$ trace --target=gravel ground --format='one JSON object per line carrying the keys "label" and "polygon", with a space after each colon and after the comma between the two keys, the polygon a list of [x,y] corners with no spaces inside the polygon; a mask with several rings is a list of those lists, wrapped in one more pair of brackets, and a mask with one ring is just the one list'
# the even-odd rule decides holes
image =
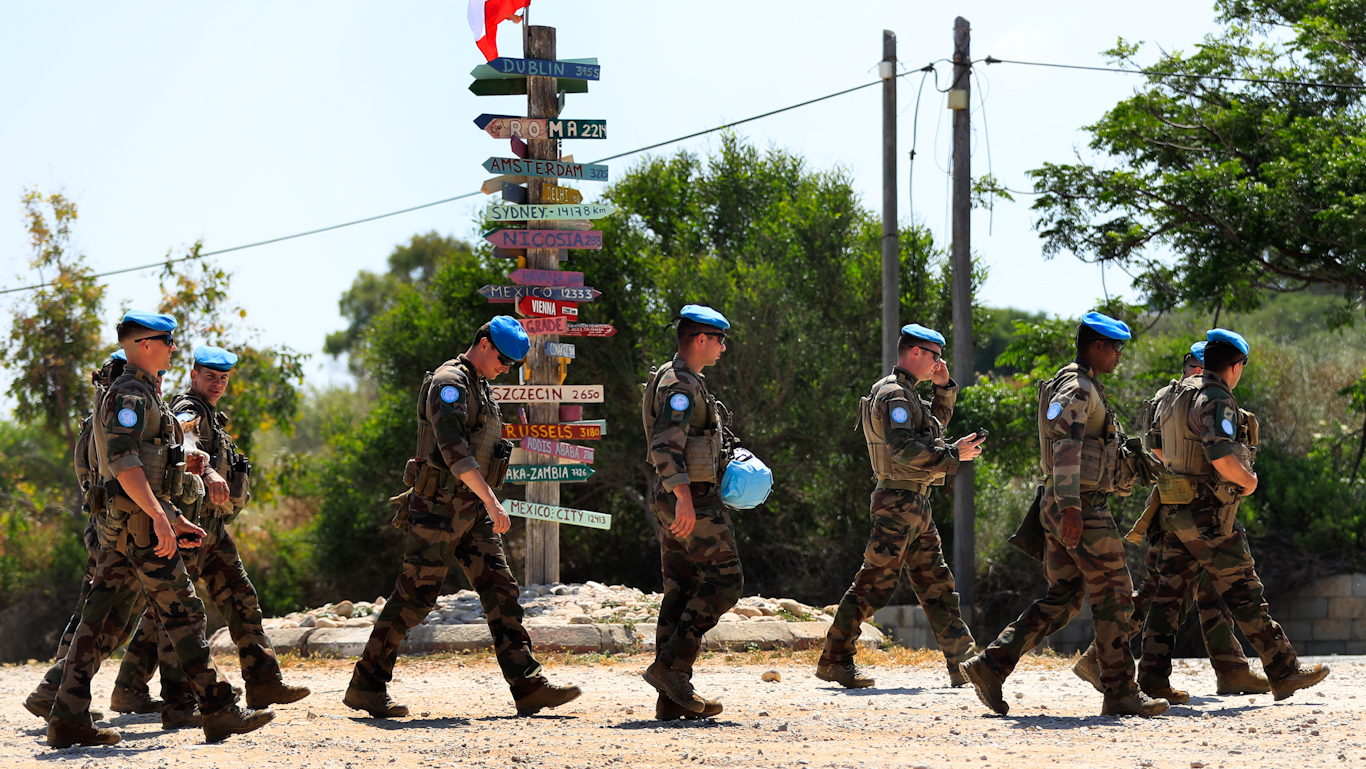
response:
{"label": "gravel ground", "polygon": [[[1323,684],[1276,705],[1269,696],[1214,697],[1214,677],[1204,660],[1178,660],[1172,683],[1193,693],[1192,702],[1154,719],[1100,717],[1100,696],[1069,673],[1071,660],[1047,655],[1027,657],[1005,687],[1012,715],[989,716],[969,688],[952,690],[937,654],[899,649],[861,654],[879,680],[877,688],[849,691],[813,678],[815,652],[763,652],[706,655],[694,679],[701,693],[722,699],[726,709],[719,719],[662,724],[653,720],[654,692],[639,677],[650,658],[546,655],[547,672],[556,683],[582,685],[584,697],[548,715],[520,720],[490,654],[400,659],[391,693],[412,707],[412,717],[387,721],[359,717],[339,702],[350,673],[351,660],[285,660],[287,681],[313,686],[312,697],[277,709],[276,721],[255,733],[208,746],[198,730],[163,733],[156,716],[116,716],[105,724],[121,729],[125,742],[112,748],[51,750],[44,743],[45,728],[19,704],[45,669],[39,664],[0,666],[0,767],[159,768],[190,764],[208,768],[285,766],[291,769],[355,769],[359,767],[578,767],[726,765],[732,767],[1055,767],[1278,767],[1365,767],[1366,657],[1332,657],[1334,674]],[[107,704],[113,671],[106,670],[96,679],[96,705]],[[219,666],[237,683],[236,660],[219,658]],[[780,682],[761,682],[762,673],[778,670]]]}

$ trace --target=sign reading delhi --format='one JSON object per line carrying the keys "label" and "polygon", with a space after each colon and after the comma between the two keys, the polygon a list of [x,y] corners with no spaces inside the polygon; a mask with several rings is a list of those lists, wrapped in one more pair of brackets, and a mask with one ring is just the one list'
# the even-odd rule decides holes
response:
{"label": "sign reading delhi", "polygon": [[606,139],[606,120],[581,120],[536,118],[482,114],[473,122],[495,139],[519,138],[524,140],[547,139]]}
{"label": "sign reading delhi", "polygon": [[557,465],[515,465],[509,466],[505,481],[511,483],[557,482],[584,482],[595,473],[594,469],[585,465],[561,464]]}
{"label": "sign reading delhi", "polygon": [[564,178],[581,180],[608,181],[609,167],[601,164],[574,163],[551,160],[489,157],[482,166],[490,173],[541,177],[546,178]]}
{"label": "sign reading delhi", "polygon": [[604,403],[604,387],[600,385],[493,385],[492,389],[495,402],[525,403]]}
{"label": "sign reading delhi", "polygon": [[507,248],[570,249],[601,249],[603,245],[603,233],[598,231],[553,230],[544,229],[497,229],[484,238],[496,247]]}
{"label": "sign reading delhi", "polygon": [[558,523],[570,524],[606,530],[611,530],[611,515],[603,513],[527,502],[520,500],[508,500],[504,502],[504,510],[508,515]]}
{"label": "sign reading delhi", "polygon": [[492,303],[511,303],[528,296],[541,299],[574,302],[591,302],[602,293],[591,287],[577,286],[538,286],[516,285],[485,285],[477,291]]}
{"label": "sign reading delhi", "polygon": [[521,441],[520,446],[525,451],[591,464],[594,462],[595,450],[587,447],[529,436],[525,436]]}

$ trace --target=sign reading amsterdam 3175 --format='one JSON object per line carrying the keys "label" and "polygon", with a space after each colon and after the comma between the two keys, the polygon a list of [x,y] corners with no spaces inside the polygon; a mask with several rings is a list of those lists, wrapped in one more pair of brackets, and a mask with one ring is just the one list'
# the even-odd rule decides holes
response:
{"label": "sign reading amsterdam 3175", "polygon": [[505,511],[508,515],[552,522],[570,524],[606,530],[611,528],[611,515],[603,513],[541,504],[531,503],[519,500],[508,500],[503,503]]}
{"label": "sign reading amsterdam 3175", "polygon": [[609,169],[606,165],[530,159],[489,157],[482,166],[491,173],[553,178],[564,178],[607,182]]}
{"label": "sign reading amsterdam 3175", "polygon": [[602,385],[492,385],[494,400],[498,402],[529,403],[604,403],[604,389]]}

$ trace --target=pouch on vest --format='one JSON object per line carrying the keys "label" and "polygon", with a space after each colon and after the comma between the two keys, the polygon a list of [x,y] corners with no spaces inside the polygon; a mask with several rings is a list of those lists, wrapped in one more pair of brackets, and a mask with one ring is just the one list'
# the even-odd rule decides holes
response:
{"label": "pouch on vest", "polygon": [[1166,475],[1158,479],[1156,489],[1162,504],[1181,505],[1189,504],[1196,498],[1198,491],[1198,484],[1193,477],[1181,475]]}
{"label": "pouch on vest", "polygon": [[1215,489],[1215,497],[1221,504],[1216,513],[1216,517],[1222,536],[1228,536],[1232,534],[1237,517],[1237,512],[1241,502],[1241,486],[1226,482],[1220,482]]}
{"label": "pouch on vest", "polygon": [[484,478],[492,490],[500,490],[504,484],[510,462],[511,454],[515,444],[507,440],[501,440],[494,446]]}
{"label": "pouch on vest", "polygon": [[718,481],[717,472],[720,456],[720,442],[710,435],[702,436],[688,436],[686,440],[684,456],[689,482],[699,482],[714,483]]}
{"label": "pouch on vest", "polygon": [[1042,562],[1044,558],[1046,542],[1046,533],[1041,521],[1041,508],[1045,487],[1040,484],[1036,489],[1035,497],[1015,534],[1007,541],[1032,559]]}
{"label": "pouch on vest", "polygon": [[127,523],[127,531],[136,546],[141,549],[152,547],[153,537],[153,527],[151,517],[139,508],[136,512],[131,514]]}
{"label": "pouch on vest", "polygon": [[1143,512],[1133,525],[1130,531],[1125,535],[1125,539],[1135,545],[1140,545],[1145,537],[1151,530],[1154,534],[1161,529],[1152,529],[1152,524],[1158,513],[1162,504],[1158,488],[1153,488],[1148,496],[1147,503]]}
{"label": "pouch on vest", "polygon": [[394,527],[402,531],[408,530],[409,506],[412,493],[412,489],[409,489],[397,495],[390,497],[388,501],[390,506],[390,510],[393,515],[391,523]]}
{"label": "pouch on vest", "polygon": [[233,512],[230,517],[233,517],[245,507],[250,499],[250,488],[251,464],[245,456],[238,454],[232,464],[231,480],[229,484],[229,502]]}

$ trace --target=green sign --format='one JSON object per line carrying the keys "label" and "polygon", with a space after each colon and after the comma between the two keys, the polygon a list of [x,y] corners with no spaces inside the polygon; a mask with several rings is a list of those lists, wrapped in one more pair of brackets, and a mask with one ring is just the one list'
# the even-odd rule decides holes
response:
{"label": "green sign", "polygon": [[585,465],[575,464],[559,464],[555,465],[510,465],[504,481],[521,484],[535,482],[584,482],[594,474],[594,468]]}

